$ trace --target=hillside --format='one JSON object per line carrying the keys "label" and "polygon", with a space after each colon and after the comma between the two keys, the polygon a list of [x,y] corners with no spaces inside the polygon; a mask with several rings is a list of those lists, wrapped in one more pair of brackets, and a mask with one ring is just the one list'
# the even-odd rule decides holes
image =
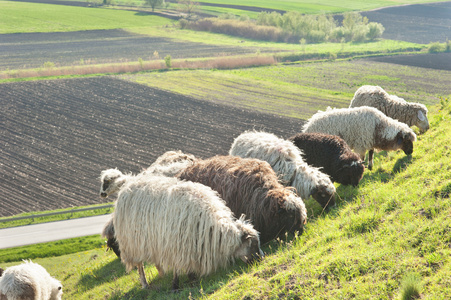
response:
{"label": "hillside", "polygon": [[[161,288],[157,291],[141,291],[136,270],[127,275],[124,268],[112,252],[106,253],[101,249],[56,257],[35,260],[47,268],[52,275],[62,280],[66,299],[73,299],[302,299],[399,299],[405,291],[418,291],[420,299],[449,299],[451,295],[451,268],[450,264],[451,244],[451,203],[449,196],[451,189],[451,134],[451,105],[448,99],[442,99],[439,105],[432,107],[429,114],[431,129],[423,135],[419,136],[412,156],[406,156],[402,153],[382,152],[376,155],[374,171],[366,171],[363,180],[357,188],[338,186],[340,200],[335,208],[327,212],[322,212],[318,205],[311,200],[307,201],[309,219],[304,233],[298,237],[288,236],[285,241],[273,242],[263,247],[267,255],[258,265],[247,268],[240,263],[207,277],[192,285],[186,284],[186,276],[182,277],[182,289],[176,294],[169,292],[171,274],[158,279],[156,269],[148,264],[146,271],[149,280]],[[18,263],[6,263],[3,267]]]}

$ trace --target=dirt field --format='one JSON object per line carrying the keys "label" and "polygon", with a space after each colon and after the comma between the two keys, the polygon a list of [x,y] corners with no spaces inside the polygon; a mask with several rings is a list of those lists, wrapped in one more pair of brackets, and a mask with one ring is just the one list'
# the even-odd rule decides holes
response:
{"label": "dirt field", "polygon": [[429,68],[439,70],[446,70],[451,71],[451,53],[437,53],[435,54],[413,55],[402,55],[386,57],[379,57],[367,59],[367,60],[372,61],[389,63],[401,65],[420,67],[425,68]]}
{"label": "dirt field", "polygon": [[226,154],[234,138],[245,130],[267,130],[286,137],[301,129],[301,120],[274,116],[201,101],[108,77],[96,78],[29,82],[0,84],[1,103],[0,152],[0,200],[0,216],[8,216],[23,212],[102,203],[97,193],[99,188],[98,179],[101,170],[115,167],[126,172],[138,172],[149,165],[160,155],[166,151],[179,149],[200,157],[208,157],[218,154]]}
{"label": "dirt field", "polygon": [[94,30],[90,31],[51,33],[33,33],[5,34],[1,35],[0,60],[0,70],[10,69],[42,67],[45,62],[51,62],[59,66],[78,65],[82,60],[86,63],[102,63],[128,61],[136,61],[140,58],[146,60],[153,59],[153,53],[157,51],[161,59],[170,54],[173,59],[182,58],[211,57],[217,55],[224,55],[250,53],[251,50],[238,47],[215,46],[198,43],[174,41],[164,38],[158,38],[129,33],[122,30]]}
{"label": "dirt field", "polygon": [[451,2],[441,2],[439,3],[434,3],[410,5],[386,8],[362,13],[362,15],[367,16],[370,22],[379,22],[386,28],[382,38],[389,39],[406,41],[416,43],[427,44],[433,42],[445,42],[451,39]]}

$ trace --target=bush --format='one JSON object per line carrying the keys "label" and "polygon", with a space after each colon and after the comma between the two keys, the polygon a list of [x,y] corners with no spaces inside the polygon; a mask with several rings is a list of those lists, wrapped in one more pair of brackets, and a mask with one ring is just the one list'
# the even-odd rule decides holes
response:
{"label": "bush", "polygon": [[172,64],[171,57],[170,55],[167,55],[164,59],[166,67],[169,68],[171,68]]}
{"label": "bush", "polygon": [[433,43],[431,43],[428,48],[428,52],[431,53],[437,53],[445,51],[445,47],[443,47],[441,43],[437,42]]}
{"label": "bush", "polygon": [[383,33],[385,29],[383,25],[379,23],[374,22],[370,22],[368,25],[368,31],[366,37],[368,40],[372,41],[376,39],[381,38]]}
{"label": "bush", "polygon": [[325,32],[317,30],[312,30],[307,34],[306,39],[311,43],[321,43],[325,41],[326,40],[326,36]]}

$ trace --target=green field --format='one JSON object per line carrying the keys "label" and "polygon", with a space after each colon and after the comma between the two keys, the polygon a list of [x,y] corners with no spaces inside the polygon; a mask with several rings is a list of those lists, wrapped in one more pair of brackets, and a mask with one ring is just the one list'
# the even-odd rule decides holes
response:
{"label": "green field", "polygon": [[32,3],[8,1],[0,0],[0,34],[11,33],[40,32],[61,32],[91,30],[102,29],[116,29],[120,28],[125,29],[135,27],[151,27],[164,25],[173,23],[173,21],[166,18],[156,16],[141,14],[131,11],[118,10],[99,8],[90,8]]}

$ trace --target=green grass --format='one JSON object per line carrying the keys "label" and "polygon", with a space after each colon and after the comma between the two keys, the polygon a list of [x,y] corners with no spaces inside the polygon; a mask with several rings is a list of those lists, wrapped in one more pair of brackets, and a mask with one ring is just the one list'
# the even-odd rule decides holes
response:
{"label": "green grass", "polygon": [[[16,215],[9,217],[0,217],[0,229],[21,226],[50,222],[72,219],[92,216],[106,214],[111,213],[114,209],[113,207],[107,208],[96,209],[96,207],[102,206],[107,204],[96,205],[75,207],[64,209],[60,209],[48,211],[40,212],[29,212]],[[20,217],[32,216],[35,215],[39,217],[28,218],[19,220],[7,221],[10,219]],[[59,213],[51,216],[44,216],[40,217],[38,216],[46,213]],[[85,208],[91,208],[93,209],[78,212],[74,212],[74,210],[79,209],[83,209]]]}
{"label": "green grass", "polygon": [[135,27],[154,27],[173,23],[173,21],[166,18],[129,11],[98,8],[90,8],[32,3],[9,1],[0,0],[0,34],[9,33],[42,32],[60,32],[89,30],[110,29],[123,29]]}
{"label": "green grass", "polygon": [[[340,197],[336,207],[324,214],[312,200],[306,202],[309,218],[304,233],[298,237],[289,236],[281,242],[274,241],[264,247],[267,255],[259,264],[247,267],[240,263],[206,277],[192,285],[186,283],[186,276],[181,277],[182,289],[174,294],[169,291],[172,274],[158,278],[156,268],[148,264],[145,269],[148,279],[161,288],[157,290],[141,290],[136,269],[127,274],[114,253],[105,253],[103,248],[50,258],[33,259],[48,269],[51,274],[63,282],[65,296],[70,299],[191,299],[296,299],[406,299],[410,295],[418,295],[423,299],[451,299],[451,217],[451,198],[451,105],[448,99],[442,99],[440,104],[430,107],[429,117],[432,129],[418,137],[412,156],[406,156],[401,152],[379,152],[375,158],[375,168],[371,171],[366,170],[360,185],[356,188],[337,185],[337,191]],[[5,268],[18,262],[2,263]]]}
{"label": "green grass", "polygon": [[430,105],[438,103],[439,96],[449,96],[449,83],[451,79],[451,72],[397,65],[371,62],[363,60],[353,60],[351,61],[337,61],[309,62],[285,65],[279,65],[231,70],[183,70],[167,72],[154,72],[123,75],[122,78],[151,86],[201,99],[298,118],[307,119],[319,109],[324,110],[327,106],[340,107],[347,107],[358,87],[366,84],[379,85],[390,93],[395,94],[410,101],[419,102]]}

